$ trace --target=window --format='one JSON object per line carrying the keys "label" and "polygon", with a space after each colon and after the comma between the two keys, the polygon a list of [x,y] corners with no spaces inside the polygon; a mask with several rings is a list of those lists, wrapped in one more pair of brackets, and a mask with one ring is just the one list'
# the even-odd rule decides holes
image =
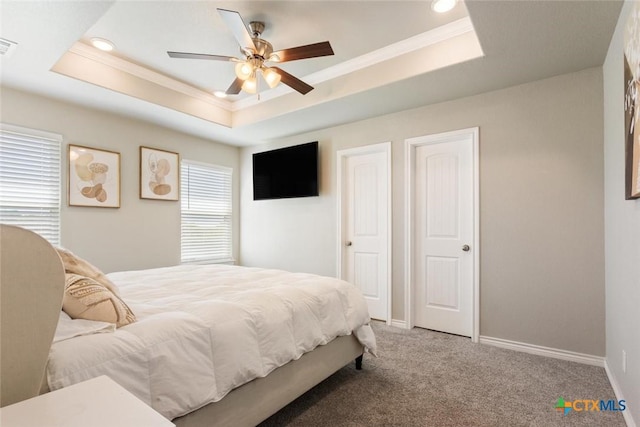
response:
{"label": "window", "polygon": [[181,262],[186,263],[213,262],[228,262],[233,260],[232,255],[232,169],[223,167],[186,160],[182,160],[181,165]]}
{"label": "window", "polygon": [[61,148],[62,136],[1,124],[0,129],[0,222],[23,227],[39,234],[54,245],[60,245],[60,212]]}

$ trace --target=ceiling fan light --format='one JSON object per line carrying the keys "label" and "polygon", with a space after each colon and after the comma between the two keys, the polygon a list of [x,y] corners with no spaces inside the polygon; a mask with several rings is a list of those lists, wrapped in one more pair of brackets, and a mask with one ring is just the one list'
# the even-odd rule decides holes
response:
{"label": "ceiling fan light", "polygon": [[281,77],[279,73],[270,68],[266,68],[263,72],[263,76],[270,88],[274,88],[275,87],[280,83],[281,79]]}
{"label": "ceiling fan light", "polygon": [[242,80],[247,80],[252,74],[254,70],[252,65],[248,62],[240,62],[236,64],[235,69],[235,73],[238,78]]}
{"label": "ceiling fan light", "polygon": [[431,8],[436,12],[440,13],[444,13],[452,9],[456,6],[457,2],[457,0],[434,0],[432,3]]}
{"label": "ceiling fan light", "polygon": [[256,75],[253,75],[245,80],[242,86],[242,90],[243,90],[248,93],[255,94],[257,91],[257,80],[255,76]]}

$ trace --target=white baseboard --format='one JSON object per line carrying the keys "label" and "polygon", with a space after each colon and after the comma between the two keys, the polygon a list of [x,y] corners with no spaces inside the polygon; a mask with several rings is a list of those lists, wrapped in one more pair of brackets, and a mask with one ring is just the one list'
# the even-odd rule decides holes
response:
{"label": "white baseboard", "polygon": [[402,320],[400,320],[392,319],[390,324],[391,326],[403,329],[407,329],[407,325],[406,321]]}
{"label": "white baseboard", "polygon": [[[612,387],[617,400],[626,400],[623,395],[618,384],[616,379],[608,364],[606,358],[604,361],[604,366],[607,376]],[[636,424],[634,420],[630,411],[627,410],[622,412],[625,421],[628,427],[636,427]]]}
{"label": "white baseboard", "polygon": [[591,365],[600,367],[604,367],[604,359],[603,357],[574,352],[530,344],[518,342],[497,338],[488,337],[484,336],[480,336],[479,341],[480,343],[517,351],[543,356]]}

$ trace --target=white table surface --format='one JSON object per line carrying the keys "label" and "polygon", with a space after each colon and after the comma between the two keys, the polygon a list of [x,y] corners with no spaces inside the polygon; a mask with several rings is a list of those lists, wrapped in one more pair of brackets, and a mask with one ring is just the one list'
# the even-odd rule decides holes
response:
{"label": "white table surface", "polygon": [[169,427],[176,426],[154,410],[108,377],[102,376],[10,405],[0,409],[0,426],[5,427]]}

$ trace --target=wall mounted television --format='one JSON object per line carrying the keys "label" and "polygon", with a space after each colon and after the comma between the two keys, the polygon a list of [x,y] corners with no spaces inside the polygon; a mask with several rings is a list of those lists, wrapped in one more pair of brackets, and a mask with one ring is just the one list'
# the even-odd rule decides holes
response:
{"label": "wall mounted television", "polygon": [[254,200],[306,197],[319,196],[318,169],[318,141],[264,152],[253,154],[253,184]]}

